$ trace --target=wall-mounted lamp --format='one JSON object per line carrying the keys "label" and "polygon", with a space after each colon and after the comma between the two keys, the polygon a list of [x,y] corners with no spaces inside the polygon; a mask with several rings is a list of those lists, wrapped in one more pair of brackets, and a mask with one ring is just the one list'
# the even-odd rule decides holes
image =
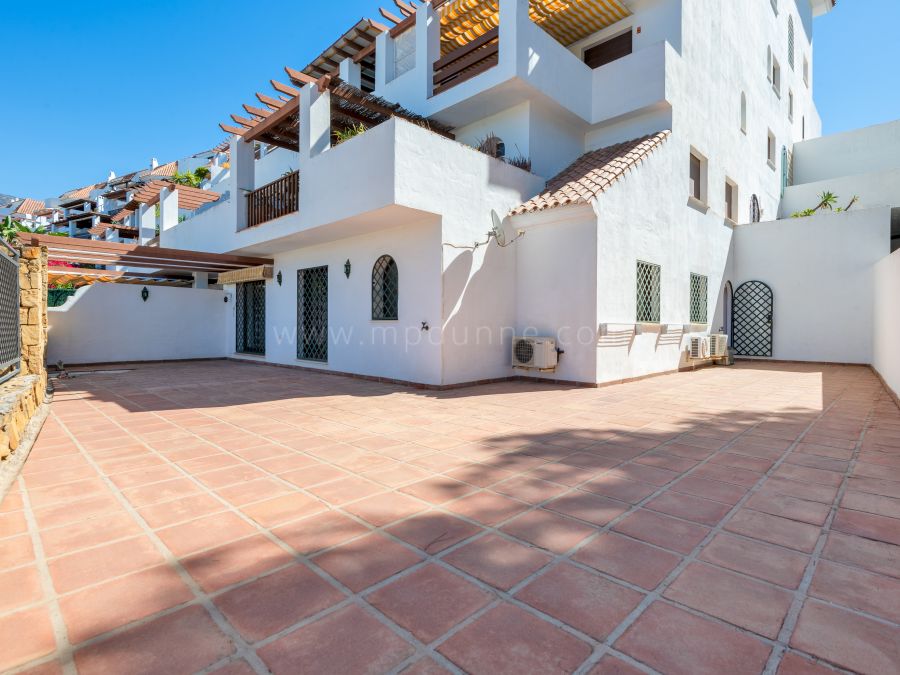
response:
{"label": "wall-mounted lamp", "polygon": [[345,261],[344,267],[344,271],[347,278],[350,276],[352,267],[349,258]]}
{"label": "wall-mounted lamp", "polygon": [[142,288],[141,294],[141,298],[145,303],[148,299],[150,294],[149,290],[146,286]]}
{"label": "wall-mounted lamp", "polygon": [[276,276],[276,280],[279,286],[281,286],[283,282],[283,276],[281,271],[279,270]]}

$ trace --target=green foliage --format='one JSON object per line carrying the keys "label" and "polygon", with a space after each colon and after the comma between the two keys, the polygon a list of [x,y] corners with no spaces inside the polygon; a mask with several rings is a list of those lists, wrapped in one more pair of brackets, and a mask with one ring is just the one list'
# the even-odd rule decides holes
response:
{"label": "green foliage", "polygon": [[177,172],[169,179],[174,183],[191,187],[199,187],[202,182],[210,176],[210,170],[206,167],[199,167],[192,172]]}
{"label": "green foliage", "polygon": [[845,207],[835,207],[839,197],[830,191],[823,191],[819,196],[819,202],[816,207],[802,210],[792,214],[793,218],[809,217],[820,211],[828,210],[839,213],[848,211],[860,198],[854,195]]}
{"label": "green foliage", "polygon": [[344,129],[335,129],[333,133],[335,140],[335,145],[338,145],[344,142],[362,134],[368,129],[364,124],[360,123],[358,124],[352,125]]}
{"label": "green foliage", "polygon": [[33,229],[17,220],[14,220],[8,215],[0,225],[0,237],[8,242],[12,242],[16,237],[17,233],[22,232],[27,232],[37,234],[46,234],[46,228],[39,226]]}

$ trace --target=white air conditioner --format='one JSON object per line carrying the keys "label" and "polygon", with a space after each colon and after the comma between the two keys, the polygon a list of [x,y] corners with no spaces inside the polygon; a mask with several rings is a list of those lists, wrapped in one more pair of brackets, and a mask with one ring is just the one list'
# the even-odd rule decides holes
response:
{"label": "white air conditioner", "polygon": [[713,334],[709,336],[709,355],[713,358],[721,358],[726,356],[728,344],[728,336],[725,334]]}
{"label": "white air conditioner", "polygon": [[553,369],[557,366],[558,356],[556,339],[547,337],[514,337],[512,344],[512,367],[517,368],[544,369]]}
{"label": "white air conditioner", "polygon": [[700,360],[709,358],[710,352],[710,342],[708,337],[704,336],[695,336],[690,338],[690,358],[694,360]]}

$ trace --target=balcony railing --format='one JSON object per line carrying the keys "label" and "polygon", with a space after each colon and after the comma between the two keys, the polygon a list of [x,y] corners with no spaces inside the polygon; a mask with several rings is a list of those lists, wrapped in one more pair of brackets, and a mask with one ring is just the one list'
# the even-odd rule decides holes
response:
{"label": "balcony railing", "polygon": [[294,212],[299,211],[299,171],[294,171],[279,178],[250,192],[247,196],[248,220],[248,227],[252,227]]}
{"label": "balcony railing", "polygon": [[467,44],[454,50],[434,63],[433,92],[437,94],[465,81],[472,78],[498,64],[499,58],[499,30],[495,28]]}

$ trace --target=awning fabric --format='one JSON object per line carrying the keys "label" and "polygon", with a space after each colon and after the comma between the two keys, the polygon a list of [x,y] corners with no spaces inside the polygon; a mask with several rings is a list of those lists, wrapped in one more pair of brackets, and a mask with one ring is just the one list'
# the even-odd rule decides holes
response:
{"label": "awning fabric", "polygon": [[[533,21],[562,44],[568,46],[629,16],[631,12],[618,0],[530,0],[530,16]],[[462,46],[499,26],[499,0],[454,0],[439,7],[441,34],[442,55],[448,53],[457,47]]]}
{"label": "awning fabric", "polygon": [[220,284],[231,284],[270,279],[273,279],[273,266],[269,265],[258,265],[260,266],[251,267],[219,273],[217,283]]}

